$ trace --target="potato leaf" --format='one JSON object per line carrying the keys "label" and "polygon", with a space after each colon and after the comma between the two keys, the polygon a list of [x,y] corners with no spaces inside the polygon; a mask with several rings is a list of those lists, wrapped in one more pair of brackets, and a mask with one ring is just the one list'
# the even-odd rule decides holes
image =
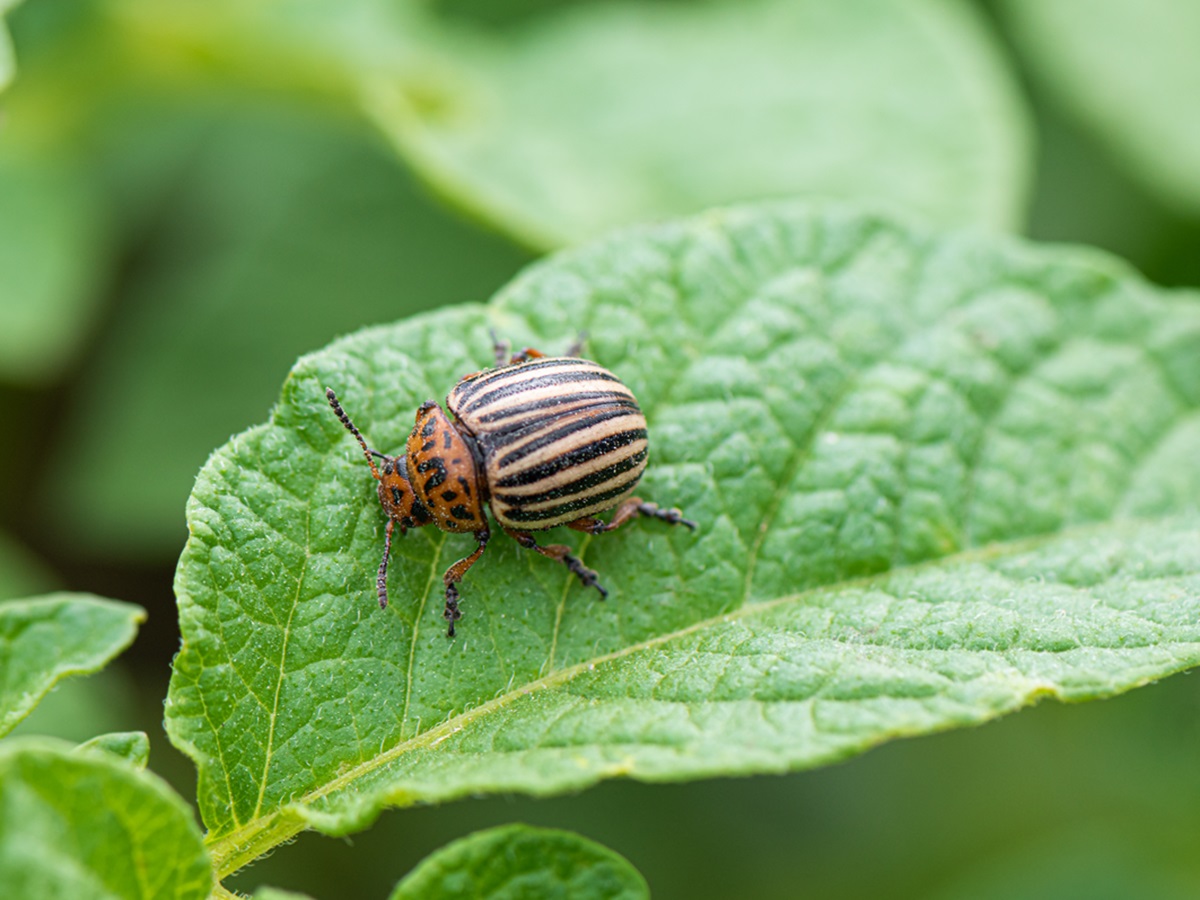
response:
{"label": "potato leaf", "polygon": [[0,744],[0,896],[16,898],[127,898],[131,900],[206,900],[213,884],[210,864],[190,808],[164,781],[104,752],[74,752],[70,745],[44,738],[13,738]]}
{"label": "potato leaf", "polygon": [[[1048,696],[1077,701],[1110,695],[1200,663],[1200,304],[1192,293],[1155,290],[1108,256],[972,234],[939,234],[853,209],[768,203],[629,230],[532,267],[488,306],[448,309],[347,337],[297,363],[271,419],[218,449],[200,474],[187,511],[191,535],[176,574],[184,646],[176,660],[166,713],[171,740],[198,762],[200,803],[218,871],[230,872],[306,826],[342,834],[365,826],[382,808],[504,790],[552,795],[618,776],[661,781],[800,769],[841,759],[893,738],[983,722]],[[563,534],[612,592],[603,604],[561,568],[499,535],[464,582],[459,638],[448,641],[441,615],[441,573],[474,542],[424,527],[394,542],[390,608],[380,612],[373,591],[385,524],[365,461],[324,400],[331,385],[374,446],[390,453],[404,443],[416,406],[490,360],[489,330],[554,352],[586,329],[589,355],[619,374],[637,394],[651,424],[651,463],[639,495],[682,508],[701,525],[696,534],[641,520],[603,537]]]}
{"label": "potato leaf", "polygon": [[101,751],[125,760],[138,769],[145,769],[148,763],[150,747],[148,736],[143,732],[116,732],[100,735],[79,745],[75,750],[83,752]]}
{"label": "potato leaf", "polygon": [[0,603],[0,735],[7,733],[30,712],[51,687],[64,677],[97,671],[132,642],[138,625],[146,616],[139,606],[82,594],[59,593],[33,598]]}
{"label": "potato leaf", "polygon": [[508,900],[512,898],[571,898],[575,900],[649,900],[650,892],[643,878],[624,858],[604,847],[573,833],[517,824],[494,828],[460,839],[430,855],[396,887],[389,900],[450,900],[467,896],[484,900]]}

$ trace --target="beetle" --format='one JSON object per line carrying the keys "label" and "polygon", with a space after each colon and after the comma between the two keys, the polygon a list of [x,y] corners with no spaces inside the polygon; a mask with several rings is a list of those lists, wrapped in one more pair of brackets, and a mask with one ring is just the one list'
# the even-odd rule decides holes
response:
{"label": "beetle", "polygon": [[[359,443],[376,481],[380,503],[387,517],[383,557],[377,573],[376,590],[381,609],[387,606],[387,572],[393,532],[431,525],[450,533],[471,533],[478,544],[472,553],[450,566],[443,576],[448,637],[455,637],[455,623],[460,617],[458,584],[483,553],[491,536],[486,511],[520,546],[562,563],[586,587],[594,587],[603,599],[608,596],[595,571],[589,568],[563,544],[540,545],[532,533],[561,525],[595,535],[615,530],[639,515],[695,530],[696,524],[675,508],[665,509],[632,495],[647,463],[647,423],[633,394],[613,373],[580,356],[582,337],[560,357],[549,357],[530,347],[508,357],[509,345],[493,337],[495,366],[463,377],[446,397],[446,412],[433,399],[420,405],[403,453],[392,457],[370,448],[329,387],[325,396],[337,417]],[[616,508],[610,522],[601,521],[595,515]]]}

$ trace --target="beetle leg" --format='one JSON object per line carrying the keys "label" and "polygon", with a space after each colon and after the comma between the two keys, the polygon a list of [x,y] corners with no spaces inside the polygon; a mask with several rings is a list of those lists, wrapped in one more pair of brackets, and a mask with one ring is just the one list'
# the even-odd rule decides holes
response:
{"label": "beetle leg", "polygon": [[453,564],[445,573],[443,579],[445,587],[445,605],[443,616],[448,622],[447,637],[455,637],[455,621],[461,617],[461,613],[458,608],[459,593],[457,588],[457,584],[471,567],[480,557],[486,548],[490,535],[490,531],[485,529],[474,533],[474,537],[478,542],[478,548],[468,556]]}
{"label": "beetle leg", "polygon": [[599,582],[597,572],[583,565],[579,558],[571,554],[571,548],[564,545],[540,546],[531,533],[506,529],[504,530],[523,547],[537,552],[542,555],[563,563],[580,581],[586,587],[595,587],[603,599],[607,599],[608,592]]}
{"label": "beetle leg", "polygon": [[[382,559],[377,574],[377,596],[381,609],[386,609],[388,604],[387,587],[387,572],[390,553],[390,546],[394,527],[396,523],[395,519],[389,518],[386,525],[385,538],[385,545]],[[405,529],[401,526],[403,534]]]}
{"label": "beetle leg", "polygon": [[575,340],[566,350],[562,355],[565,357],[576,358],[580,356],[585,342],[588,336],[586,331],[581,331]]}
{"label": "beetle leg", "polygon": [[631,519],[641,516],[656,518],[672,525],[681,524],[693,531],[697,528],[696,523],[683,517],[682,513],[678,508],[661,509],[656,504],[644,501],[636,497],[631,497],[621,503],[611,521],[607,523],[593,517],[583,517],[567,524],[568,528],[595,535],[615,530]]}
{"label": "beetle leg", "polygon": [[535,348],[527,347],[519,352],[514,354],[509,361],[509,365],[517,364],[526,362],[532,359],[536,359],[545,358],[545,354]]}

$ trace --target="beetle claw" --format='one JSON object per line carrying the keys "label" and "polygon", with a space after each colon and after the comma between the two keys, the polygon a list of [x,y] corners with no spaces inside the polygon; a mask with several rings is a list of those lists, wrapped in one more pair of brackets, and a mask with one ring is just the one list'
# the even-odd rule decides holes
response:
{"label": "beetle claw", "polygon": [[446,585],[445,600],[445,607],[443,613],[443,617],[447,620],[448,624],[447,637],[453,638],[455,635],[455,621],[461,618],[461,612],[458,607],[459,593],[455,584]]}
{"label": "beetle claw", "polygon": [[572,573],[576,575],[583,586],[596,588],[600,594],[602,599],[607,599],[608,591],[600,584],[597,572],[587,567],[576,557],[569,553],[563,553],[562,561]]}

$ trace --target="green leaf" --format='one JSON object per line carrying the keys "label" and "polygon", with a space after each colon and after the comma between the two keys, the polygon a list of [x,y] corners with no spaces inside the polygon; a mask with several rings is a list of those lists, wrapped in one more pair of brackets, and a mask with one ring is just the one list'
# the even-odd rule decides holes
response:
{"label": "green leaf", "polygon": [[[199,477],[188,510],[191,537],[176,574],[184,646],[176,659],[166,713],[171,739],[198,762],[200,804],[220,872],[231,871],[304,826],[342,834],[368,823],[381,808],[496,791],[563,792],[616,776],[663,780],[796,769],[828,763],[892,738],[985,721],[1048,696],[1079,700],[1112,694],[1200,663],[1200,306],[1194,294],[1157,291],[1104,255],[972,235],[938,235],[869,213],[786,204],[738,208],[622,233],[533,267],[487,307],[457,308],[358,333],[298,362],[270,421],[217,450]],[[641,521],[599,538],[563,534],[612,591],[603,604],[559,567],[498,536],[464,582],[459,639],[445,639],[439,576],[474,543],[425,527],[394,542],[388,611],[378,610],[373,585],[385,524],[365,462],[323,398],[329,384],[376,448],[402,447],[416,406],[490,359],[489,330],[553,351],[586,329],[590,355],[620,375],[638,395],[651,425],[651,464],[638,495],[682,508],[701,525],[696,535]]]}
{"label": "green leaf", "polygon": [[1165,204],[1187,216],[1200,213],[1200,172],[1194,162],[1200,157],[1200,118],[1196,114],[1196,93],[1200,80],[1200,56],[1195,51],[1195,41],[1200,32],[1200,6],[1187,0],[1154,0],[1134,5],[1117,0],[1008,0],[1003,4],[1019,50],[1058,98],[1104,141],[1123,165]]}
{"label": "green leaf", "polygon": [[148,763],[150,749],[149,738],[144,732],[116,732],[100,735],[78,746],[75,751],[97,751],[104,752],[123,759],[138,769],[145,769]]}
{"label": "green leaf", "polygon": [[1025,112],[1010,74],[984,25],[968,5],[945,0],[832,4],[811,0],[731,0],[702,3],[589,3],[558,9],[499,30],[472,29],[454,17],[422,16],[422,4],[289,2],[250,6],[227,2],[202,5],[135,0],[122,9],[160,44],[216,60],[242,77],[338,92],[367,111],[411,164],[450,199],[535,248],[575,243],[615,225],[699,210],[715,204],[798,194],[885,202],[917,210],[942,223],[1016,227],[1023,217],[1030,151]]}
{"label": "green leaf", "polygon": [[[15,60],[10,36],[7,27],[0,20],[0,90],[4,89],[13,79],[15,71]],[[4,12],[0,8],[0,13]]]}
{"label": "green leaf", "polygon": [[81,133],[80,121],[103,105],[98,85],[106,82],[110,69],[103,65],[101,29],[87,30],[95,20],[95,3],[31,4],[14,13],[12,27],[21,55],[21,78],[4,97],[3,138],[0,142],[0,270],[6,274],[0,292],[0,380],[20,384],[44,384],[60,376],[94,328],[98,306],[112,272],[113,223],[105,208],[103,190],[94,175],[95,144]]}
{"label": "green leaf", "polygon": [[27,596],[47,591],[53,586],[53,578],[44,565],[23,547],[0,531],[0,601]]}
{"label": "green leaf", "polygon": [[189,806],[160,779],[103,753],[74,753],[68,745],[45,739],[13,739],[0,744],[0,894],[6,897],[128,898],[132,900],[205,900],[213,886],[210,865]]}
{"label": "green leaf", "polygon": [[269,887],[261,887],[256,890],[253,896],[253,900],[311,900],[307,896],[301,894]]}
{"label": "green leaf", "polygon": [[[490,292],[526,260],[524,255],[500,239],[473,230],[431,206],[383,148],[368,142],[363,132],[321,115],[244,103],[215,116],[195,115],[207,126],[207,140],[181,145],[191,164],[181,169],[170,223],[163,223],[136,276],[129,280],[123,305],[70,413],[52,471],[59,471],[80,453],[90,461],[87,480],[51,479],[44,488],[46,514],[66,503],[90,524],[73,536],[79,553],[110,558],[175,557],[187,536],[180,513],[197,471],[215,444],[260,418],[275,396],[279,381],[298,354],[335,334],[375,321]],[[471,266],[457,265],[461,253],[472,257]]]}
{"label": "green leaf", "polygon": [[16,383],[43,383],[60,373],[92,326],[98,282],[106,272],[107,247],[98,194],[77,163],[45,147],[23,152],[12,152],[12,134],[6,129],[6,145],[0,149],[0,270],[6,274],[0,293],[0,380]]}
{"label": "green leaf", "polygon": [[614,226],[754,198],[805,195],[889,202],[948,224],[978,223],[1012,229],[1023,217],[1029,150],[1023,109],[1008,72],[985,29],[968,5],[941,2],[829,4],[815,0],[693,4],[582,4],[490,35],[449,28],[433,45],[446,57],[440,66],[366,81],[367,109],[405,156],[458,203],[481,213],[535,246],[569,245]]}
{"label": "green leaf", "polygon": [[61,681],[43,697],[34,710],[12,730],[11,735],[36,735],[52,737],[75,743],[84,742],[99,734],[114,732],[127,726],[139,717],[138,684],[119,660],[96,673],[82,678],[71,678]]}
{"label": "green leaf", "polygon": [[951,879],[948,886],[930,895],[932,900],[1006,900],[1017,897],[1027,900],[1055,900],[1066,897],[1086,897],[1101,900],[1139,900],[1148,896],[1165,900],[1186,900],[1195,896],[1195,873],[1184,867],[1167,864],[1160,858],[1161,846],[1148,845],[1143,834],[1105,823],[1093,822],[1084,827],[1043,837],[1013,853],[1002,853],[999,859],[989,858]]}
{"label": "green leaf", "polygon": [[427,857],[396,887],[389,900],[436,900],[469,896],[481,900],[516,900],[520,898],[578,898],[584,900],[649,900],[650,892],[642,876],[621,855],[574,833],[515,824],[478,832],[444,847]]}
{"label": "green leaf", "polygon": [[145,611],[135,605],[83,594],[58,593],[30,599],[15,600],[0,604],[0,734],[5,734],[27,715],[52,686],[66,676],[96,672],[132,642],[138,624],[145,620]]}
{"label": "green leaf", "polygon": [[13,80],[16,70],[16,61],[8,28],[3,18],[20,0],[0,0],[0,92]]}

